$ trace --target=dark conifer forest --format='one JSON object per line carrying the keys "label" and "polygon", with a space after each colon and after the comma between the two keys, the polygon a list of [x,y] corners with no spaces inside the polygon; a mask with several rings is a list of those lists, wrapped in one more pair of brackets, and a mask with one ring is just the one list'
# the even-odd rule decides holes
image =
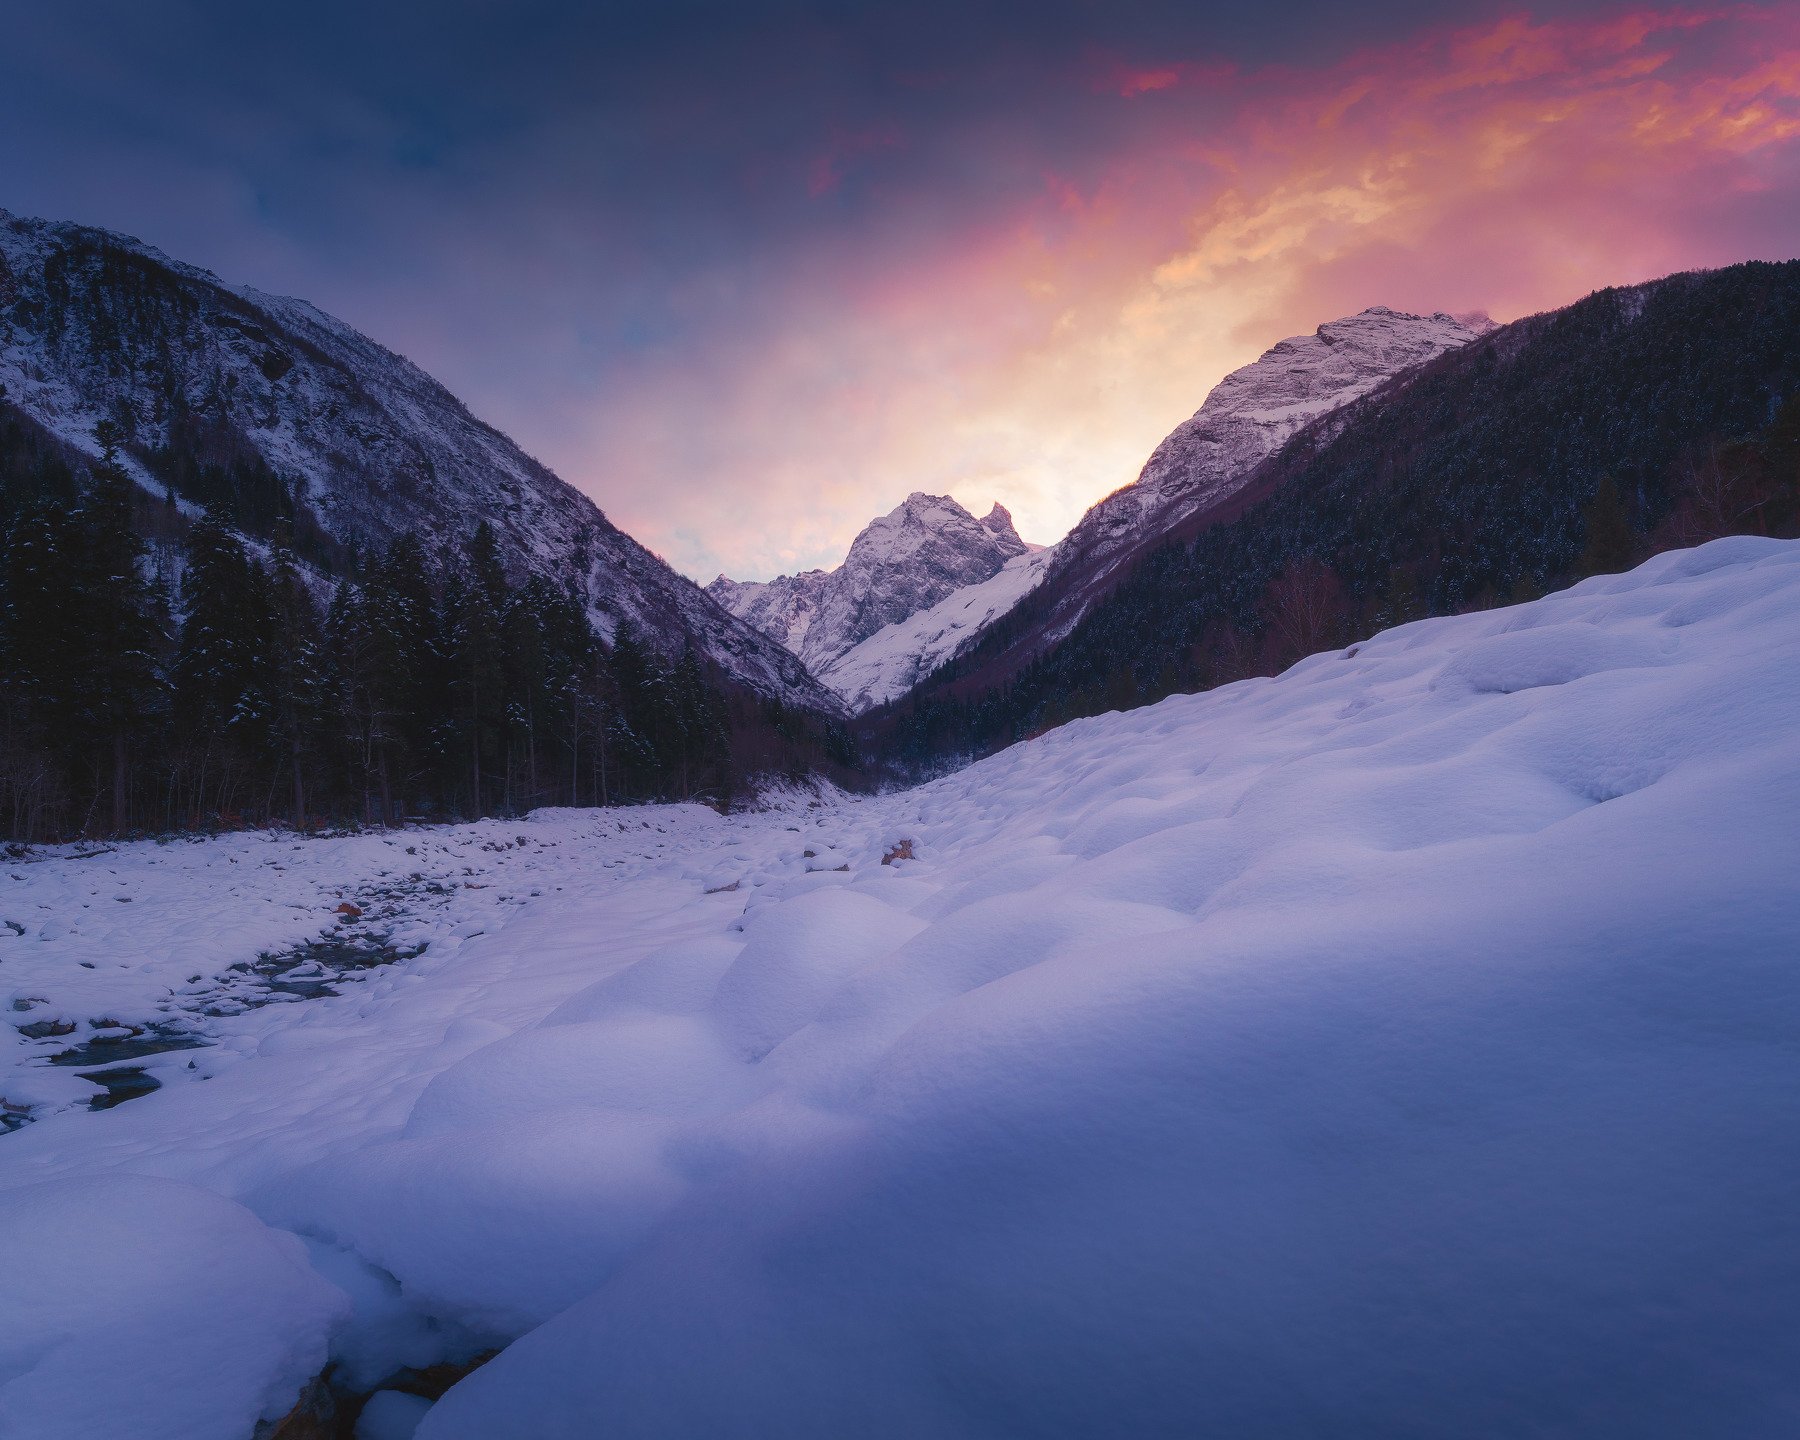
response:
{"label": "dark conifer forest", "polygon": [[[294,507],[277,480],[245,486],[219,475],[220,503],[196,520],[132,482],[116,458],[117,435],[101,426],[102,459],[91,464],[0,404],[0,830],[21,841],[280,822],[304,827],[520,813],[540,804],[599,805],[674,799],[728,803],[749,775],[842,771],[847,741],[826,722],[728,685],[689,651],[670,663],[623,628],[603,637],[576,596],[541,576],[509,580],[491,529],[477,522],[462,541],[432,548],[407,534],[376,555],[328,553],[344,567],[336,580],[318,568],[325,541],[313,530],[307,558],[296,553]],[[230,520],[273,538],[252,542]]]}

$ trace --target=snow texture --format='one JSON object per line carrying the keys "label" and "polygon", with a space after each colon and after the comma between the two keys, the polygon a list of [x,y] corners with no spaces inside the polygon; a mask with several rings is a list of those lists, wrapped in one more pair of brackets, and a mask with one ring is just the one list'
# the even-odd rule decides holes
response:
{"label": "snow texture", "polygon": [[132,455],[165,444],[178,409],[203,422],[215,448],[227,434],[287,480],[333,538],[368,548],[412,532],[431,545],[465,536],[478,516],[490,521],[515,578],[531,571],[579,587],[604,635],[624,621],[667,656],[678,656],[689,639],[728,673],[757,691],[817,710],[834,711],[837,703],[787,654],[613,526],[591,501],[470,412],[419,367],[302,300],[265,294],[172,259],[135,239],[88,227],[15,217],[0,210],[0,381],[8,400],[80,451],[98,454],[93,425],[103,418],[126,423],[128,460],[142,482],[162,493]]}
{"label": "snow texture", "polygon": [[348,1298],[308,1266],[305,1248],[295,1236],[271,1230],[242,1206],[206,1190],[171,1181],[115,1173],[79,1181],[53,1181],[0,1193],[0,1231],[6,1242],[0,1282],[0,1434],[26,1440],[78,1440],[128,1433],[136,1440],[247,1440],[260,1420],[276,1420],[293,1407],[303,1387],[324,1365],[330,1332],[349,1309]]}
{"label": "snow texture", "polygon": [[[147,922],[107,940],[128,964],[107,1002],[154,1008],[148,974],[180,974],[173,947],[220,934],[210,963],[321,915],[284,915],[274,896],[330,897],[358,866],[458,874],[454,897],[406,891],[390,921],[431,944],[340,995],[219,1017],[203,1071],[171,1070],[161,1091],[99,1113],[67,1108],[0,1139],[0,1209],[43,1215],[41,1183],[59,1187],[28,1293],[57,1306],[62,1362],[100,1386],[138,1365],[166,1302],[224,1314],[254,1363],[219,1365],[187,1396],[194,1434],[222,1433],[291,1393],[339,1290],[357,1306],[331,1342],[338,1361],[371,1378],[436,1335],[446,1354],[506,1345],[423,1415],[420,1440],[626,1436],[1496,1435],[1673,1437],[1786,1435],[1800,1410],[1792,1318],[1800,1298],[1800,985],[1800,731],[1800,544],[1742,538],[1668,555],[1525,606],[1409,625],[1265,679],[1069,725],[923,788],[866,800],[827,796],[726,818],[696,807],[537,814],[525,822],[301,844],[263,836],[35,857],[2,883],[85,924],[128,876]],[[119,1212],[112,1187],[161,1176],[187,1207],[203,1188],[306,1240],[333,1283],[300,1306],[232,1260],[170,1243],[160,1284],[61,1284]],[[0,942],[4,983],[54,989],[50,950],[96,939],[31,931]],[[8,1341],[0,1400],[12,1404],[39,1358]],[[265,1266],[294,1248],[252,1229]],[[21,1045],[11,1075],[45,1068]]]}

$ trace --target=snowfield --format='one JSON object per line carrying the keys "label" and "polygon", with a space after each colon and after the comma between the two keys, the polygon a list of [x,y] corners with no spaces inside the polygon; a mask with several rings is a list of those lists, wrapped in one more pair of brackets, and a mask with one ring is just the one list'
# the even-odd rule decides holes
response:
{"label": "snowfield", "polygon": [[[439,1440],[613,1436],[1788,1436],[1800,1416],[1800,544],[1734,538],[1518,608],[1410,625],[1267,679],[1074,724],[916,791],[721,817],[697,806],[582,813],[327,841],[258,836],[27,857],[0,877],[0,980],[17,1026],[46,1019],[80,1029],[14,1044],[0,1090],[40,1116],[0,1141],[0,1434],[48,1440],[120,1430],[144,1440],[237,1440],[286,1411],[329,1354],[343,1388],[369,1392],[401,1369],[503,1349],[431,1407],[384,1389],[364,1430]],[[343,981],[334,997],[219,1006],[211,975],[329,927],[376,928],[421,954]],[[171,1053],[156,1092],[91,1112],[45,1062],[60,1047],[179,1019],[208,1044]]]}

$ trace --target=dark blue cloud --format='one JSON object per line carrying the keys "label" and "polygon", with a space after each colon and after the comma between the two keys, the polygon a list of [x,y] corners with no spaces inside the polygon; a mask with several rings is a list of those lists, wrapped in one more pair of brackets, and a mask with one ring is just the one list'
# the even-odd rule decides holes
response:
{"label": "dark blue cloud", "polygon": [[[802,265],[879,269],[1009,213],[1053,172],[1079,185],[1177,110],[1202,128],[1210,101],[1204,84],[1121,104],[1103,81],[1122,66],[1320,64],[1358,47],[1384,44],[1446,18],[1433,0],[1355,6],[1324,0],[1215,4],[1153,0],[877,3],[552,3],[548,0],[322,0],[306,5],[245,4],[242,0],[91,0],[53,4],[14,2],[0,7],[0,207],[124,229],[234,280],[307,296],[424,363],[525,443],[605,494],[604,467],[573,454],[592,434],[568,422],[615,378],[653,357],[756,331],[791,293],[771,280]],[[1458,24],[1514,8],[1511,0],[1458,6]],[[1577,1],[1554,10],[1616,8]]]}

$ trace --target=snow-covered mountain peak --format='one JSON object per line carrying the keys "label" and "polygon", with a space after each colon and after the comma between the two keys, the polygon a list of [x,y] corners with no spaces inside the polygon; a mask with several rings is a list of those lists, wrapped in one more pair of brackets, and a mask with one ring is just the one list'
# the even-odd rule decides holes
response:
{"label": "snow-covered mountain peak", "polygon": [[1353,401],[1396,375],[1468,343],[1496,327],[1485,316],[1417,315],[1380,305],[1319,325],[1312,333],[1282,339],[1253,362],[1227,375],[1214,387],[1199,410],[1158,445],[1137,480],[1093,506],[1059,547],[1059,567],[1079,557],[1090,562],[1124,551],[1140,539],[1159,533],[1182,515],[1225,498],[1245,482],[1256,465],[1312,421]]}
{"label": "snow-covered mountain peak", "polygon": [[[842,567],[748,584],[721,577],[708,589],[722,604],[796,653],[856,710],[890,700],[962,649],[1043,580],[1081,567],[1084,580],[1101,580],[1117,559],[1195,510],[1225,498],[1246,482],[1257,465],[1307,424],[1347,404],[1398,374],[1479,337],[1494,326],[1484,315],[1412,314],[1377,305],[1280,342],[1215,385],[1199,411],[1159,445],[1136,482],[1099,501],[1053,551],[1027,564],[1014,562],[1038,549],[1019,538],[1008,509],[997,503],[979,521],[952,498],[916,491],[858,535]],[[1067,600],[1052,624],[1059,632],[1071,627],[1094,591],[1085,583],[1066,586]]]}
{"label": "snow-covered mountain peak", "polygon": [[1441,312],[1425,317],[1376,305],[1354,315],[1323,323],[1312,334],[1287,338],[1274,345],[1256,361],[1227,375],[1211,392],[1189,426],[1203,420],[1239,420],[1285,433],[1369,390],[1392,375],[1471,341],[1494,326],[1485,320],[1478,328]]}
{"label": "snow-covered mountain peak", "polygon": [[1018,536],[1009,512],[998,503],[980,520],[951,497],[918,491],[867,525],[852,543],[844,563],[831,571],[813,570],[764,582],[737,582],[722,576],[706,588],[722,605],[795,653],[816,673],[876,632],[931,607],[955,591],[990,579],[1012,558],[1035,549]]}

